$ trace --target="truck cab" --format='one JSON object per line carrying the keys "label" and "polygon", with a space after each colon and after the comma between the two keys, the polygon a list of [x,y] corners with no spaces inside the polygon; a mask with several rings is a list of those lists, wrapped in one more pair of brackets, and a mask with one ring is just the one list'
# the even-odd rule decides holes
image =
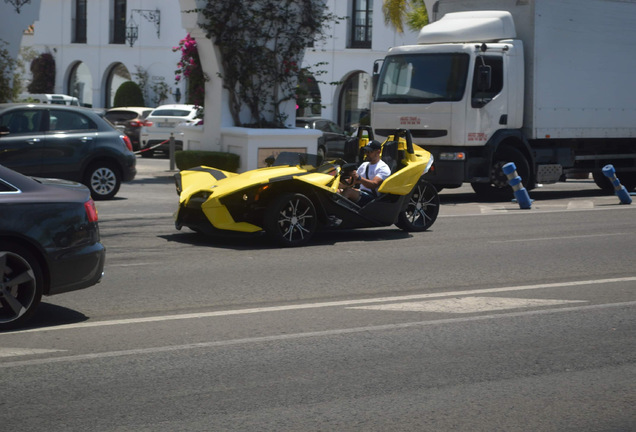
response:
{"label": "truck cab", "polygon": [[[510,13],[501,11],[478,11],[446,14],[440,21],[424,27],[418,36],[418,45],[392,48],[384,60],[378,80],[372,108],[372,122],[376,135],[383,137],[395,127],[410,129],[415,142],[431,151],[435,158],[435,168],[427,177],[439,187],[457,187],[466,181],[485,184],[490,182],[491,160],[498,144],[492,137],[499,135],[503,137],[517,134],[523,123],[523,42],[517,39],[514,22]],[[518,149],[529,157],[530,153],[519,141]],[[525,173],[529,180],[529,167]]]}

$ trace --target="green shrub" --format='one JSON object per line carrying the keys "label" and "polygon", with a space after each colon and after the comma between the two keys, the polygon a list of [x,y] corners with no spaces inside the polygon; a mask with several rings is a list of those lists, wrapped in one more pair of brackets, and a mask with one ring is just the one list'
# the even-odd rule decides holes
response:
{"label": "green shrub", "polygon": [[204,165],[231,172],[237,172],[240,160],[239,155],[224,152],[208,151],[202,151],[195,150],[191,151],[179,151],[175,152],[175,160],[178,170],[184,170]]}
{"label": "green shrub", "polygon": [[143,94],[141,89],[139,85],[132,81],[126,81],[120,85],[115,94],[113,106],[115,107],[132,106],[137,106],[141,107],[145,106]]}

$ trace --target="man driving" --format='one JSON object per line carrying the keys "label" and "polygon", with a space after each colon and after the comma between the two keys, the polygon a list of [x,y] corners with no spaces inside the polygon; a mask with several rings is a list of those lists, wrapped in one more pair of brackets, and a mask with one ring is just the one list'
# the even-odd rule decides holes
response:
{"label": "man driving", "polygon": [[[342,193],[345,197],[356,203],[360,206],[363,206],[374,199],[377,195],[377,190],[384,180],[391,175],[389,166],[381,159],[382,144],[376,140],[372,140],[363,149],[366,155],[365,160],[356,171],[352,174],[353,183],[353,187],[344,188]],[[358,184],[358,188],[354,187]]]}

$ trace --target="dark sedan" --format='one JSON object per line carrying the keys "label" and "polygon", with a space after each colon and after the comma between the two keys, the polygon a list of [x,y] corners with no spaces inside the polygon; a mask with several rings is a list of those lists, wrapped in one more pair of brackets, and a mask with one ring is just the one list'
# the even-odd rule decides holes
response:
{"label": "dark sedan", "polygon": [[138,151],[140,148],[140,132],[145,123],[145,120],[153,110],[153,108],[145,107],[119,107],[109,109],[104,116],[108,120],[117,127],[122,127],[124,132],[131,140],[133,151]]}
{"label": "dark sedan", "polygon": [[0,330],[7,330],[24,324],[34,313],[43,295],[52,295],[90,287],[100,281],[104,266],[105,250],[100,241],[97,212],[89,191],[84,185],[63,180],[33,178],[27,177],[0,165]]}
{"label": "dark sedan", "polygon": [[136,158],[132,150],[130,139],[97,114],[89,109],[78,107],[44,104],[0,104],[0,163],[23,174],[32,176],[58,178],[80,182],[88,186],[94,199],[111,199],[116,195],[122,182],[132,180],[136,174]]}
{"label": "dark sedan", "polygon": [[314,117],[298,117],[296,120],[296,127],[315,129],[322,131],[323,135],[318,139],[318,155],[330,158],[343,158],[345,153],[345,144],[350,138],[344,132],[341,127],[332,121],[327,119]]}

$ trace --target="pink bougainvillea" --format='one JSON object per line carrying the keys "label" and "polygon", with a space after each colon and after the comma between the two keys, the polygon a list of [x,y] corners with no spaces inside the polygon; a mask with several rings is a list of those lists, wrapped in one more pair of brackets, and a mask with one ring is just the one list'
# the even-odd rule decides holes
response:
{"label": "pink bougainvillea", "polygon": [[207,78],[203,71],[198,53],[197,42],[188,33],[185,38],[180,41],[178,46],[172,48],[173,52],[181,52],[181,58],[177,65],[178,68],[175,71],[175,82],[177,83],[184,79],[186,80],[187,84],[186,102],[202,107],[204,105],[205,93],[205,82]]}

